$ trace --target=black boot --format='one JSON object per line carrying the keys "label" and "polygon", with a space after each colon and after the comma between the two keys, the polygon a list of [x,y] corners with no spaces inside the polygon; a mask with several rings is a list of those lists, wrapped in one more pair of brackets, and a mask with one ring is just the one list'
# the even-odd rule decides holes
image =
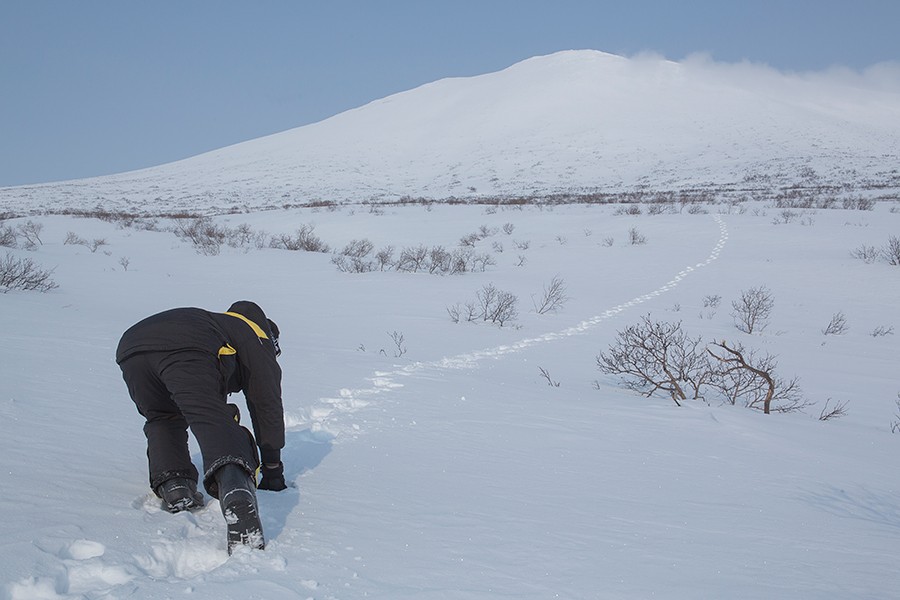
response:
{"label": "black boot", "polygon": [[246,545],[255,549],[263,549],[265,545],[264,535],[259,517],[255,489],[255,481],[240,465],[229,463],[220,468],[215,474],[216,481],[218,485],[218,496],[227,526],[227,543],[229,556],[239,545]]}
{"label": "black boot", "polygon": [[182,477],[176,477],[168,480],[159,485],[156,490],[157,494],[162,498],[165,508],[168,512],[175,513],[185,510],[195,510],[203,507],[204,503],[203,496],[197,490],[197,486],[196,482],[190,479]]}

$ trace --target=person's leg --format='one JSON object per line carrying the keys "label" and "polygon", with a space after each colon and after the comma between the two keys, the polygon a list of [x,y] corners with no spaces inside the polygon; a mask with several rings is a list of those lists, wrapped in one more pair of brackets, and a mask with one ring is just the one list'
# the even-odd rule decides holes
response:
{"label": "person's leg", "polygon": [[189,425],[200,446],[204,464],[204,485],[209,494],[218,499],[227,525],[227,548],[230,555],[236,547],[243,545],[262,550],[265,544],[256,498],[256,471],[259,465],[257,450],[251,433],[237,422],[233,405],[227,404],[223,381],[216,358],[199,352],[182,352],[162,362],[161,377]]}
{"label": "person's leg", "polygon": [[245,545],[255,549],[265,549],[265,539],[259,515],[255,489],[255,478],[250,475],[240,466],[233,463],[222,465],[215,473],[215,477],[221,509],[227,525],[227,550],[230,555],[238,546]]}
{"label": "person's leg", "polygon": [[198,442],[203,459],[203,482],[210,496],[219,497],[215,472],[224,465],[232,463],[239,465],[249,475],[254,477],[259,463],[256,447],[251,433],[234,419],[233,407],[227,404],[223,380],[216,357],[200,352],[191,351],[169,355],[160,361],[160,377]]}
{"label": "person's leg", "polygon": [[158,496],[160,485],[173,478],[185,478],[196,484],[198,477],[198,473],[190,458],[187,436],[187,422],[178,407],[172,399],[171,394],[159,377],[156,367],[159,357],[158,353],[137,354],[121,363],[122,373],[131,397],[140,413],[146,420],[144,431],[147,441],[147,450],[150,486]]}

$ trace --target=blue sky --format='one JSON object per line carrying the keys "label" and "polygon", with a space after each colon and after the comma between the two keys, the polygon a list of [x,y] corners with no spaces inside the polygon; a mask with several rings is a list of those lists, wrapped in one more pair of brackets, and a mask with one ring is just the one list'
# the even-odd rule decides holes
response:
{"label": "blue sky", "polygon": [[157,0],[153,2],[5,0],[0,6],[0,187],[100,175],[162,164],[249,139],[311,123],[378,98],[445,77],[474,75],[499,70],[526,58],[560,50],[589,48],[628,56],[648,50],[674,60],[703,51],[719,62],[751,61],[790,71],[824,70],[836,64],[858,70],[879,62],[900,62],[899,0],[620,0],[616,2],[577,0],[294,0]]}

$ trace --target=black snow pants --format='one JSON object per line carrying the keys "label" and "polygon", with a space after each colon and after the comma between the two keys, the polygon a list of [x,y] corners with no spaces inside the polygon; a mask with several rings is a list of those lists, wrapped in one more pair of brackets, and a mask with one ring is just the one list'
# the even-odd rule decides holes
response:
{"label": "black snow pants", "polygon": [[147,440],[150,484],[155,493],[160,484],[174,477],[187,477],[197,482],[198,472],[190,459],[187,432],[189,426],[201,449],[204,471],[203,484],[209,494],[217,498],[218,492],[215,473],[223,464],[237,463],[254,476],[259,466],[257,449],[251,432],[236,422],[236,406],[227,403],[224,380],[216,357],[204,352],[187,350],[178,352],[149,352],[137,354],[123,361],[120,366],[131,397],[140,413],[146,420],[144,430]]}

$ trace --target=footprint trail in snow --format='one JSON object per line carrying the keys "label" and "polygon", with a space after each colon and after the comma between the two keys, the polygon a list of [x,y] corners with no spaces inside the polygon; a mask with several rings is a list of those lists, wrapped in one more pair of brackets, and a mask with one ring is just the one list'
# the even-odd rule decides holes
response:
{"label": "footprint trail in snow", "polygon": [[306,417],[286,415],[286,423],[289,428],[307,429],[309,434],[324,441],[347,435],[353,436],[361,429],[357,423],[346,423],[342,416],[369,405],[372,397],[405,386],[397,380],[424,373],[456,369],[473,368],[486,359],[497,359],[545,343],[586,333],[600,324],[625,311],[655,298],[673,289],[693,272],[709,265],[718,259],[729,237],[727,226],[721,215],[712,215],[719,229],[719,236],[717,242],[705,260],[685,267],[670,280],[657,289],[610,308],[597,315],[566,329],[523,339],[517,342],[465,353],[432,361],[417,362],[389,371],[377,371],[367,379],[371,385],[367,387],[339,390],[337,397],[321,398],[316,406],[310,408]]}

